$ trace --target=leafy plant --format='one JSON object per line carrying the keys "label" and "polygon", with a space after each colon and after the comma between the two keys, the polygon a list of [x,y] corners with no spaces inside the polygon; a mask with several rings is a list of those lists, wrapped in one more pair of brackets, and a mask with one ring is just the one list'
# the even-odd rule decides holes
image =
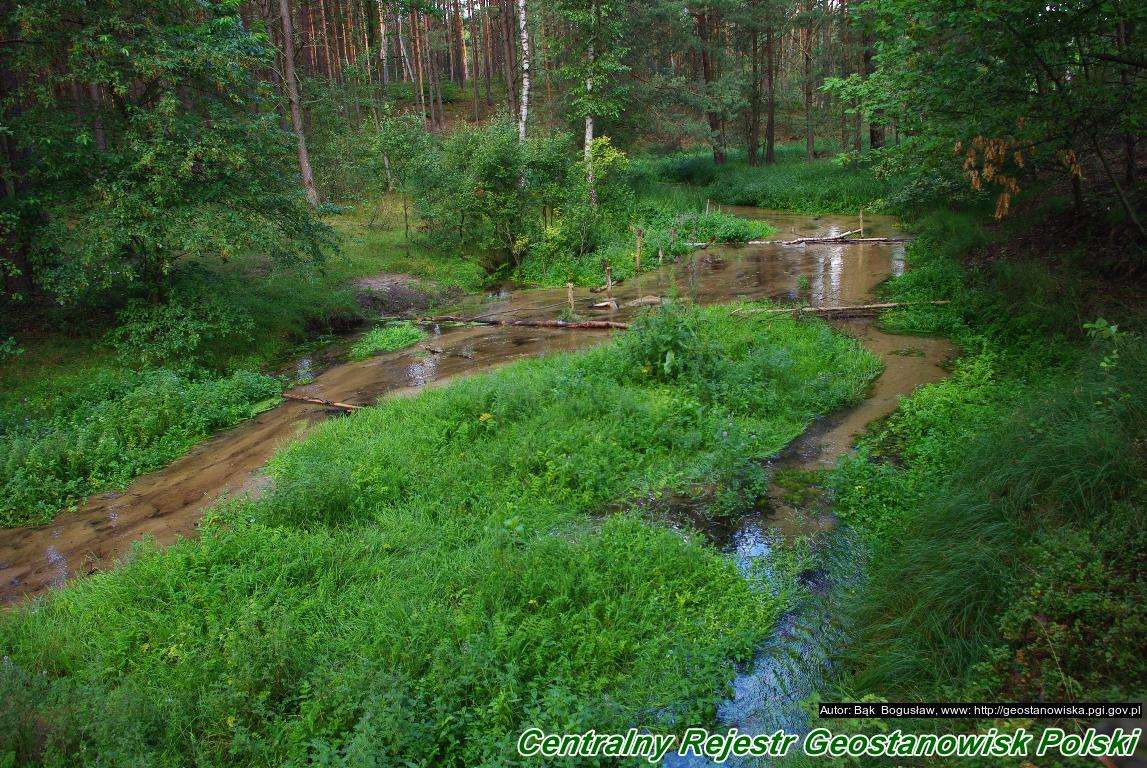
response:
{"label": "leafy plant", "polygon": [[120,488],[136,476],[171,462],[204,436],[254,415],[251,409],[282,391],[278,379],[243,371],[221,379],[195,378],[165,369],[90,375],[66,397],[30,414],[22,403],[0,414],[0,526],[47,522],[57,513],[86,496],[110,488]]}
{"label": "leafy plant", "polygon": [[107,339],[127,366],[141,369],[163,367],[186,370],[201,366],[216,358],[219,349],[251,339],[254,323],[250,315],[215,298],[203,297],[193,304],[183,297],[158,305],[138,300],[131,301],[118,315],[119,324],[107,334]]}

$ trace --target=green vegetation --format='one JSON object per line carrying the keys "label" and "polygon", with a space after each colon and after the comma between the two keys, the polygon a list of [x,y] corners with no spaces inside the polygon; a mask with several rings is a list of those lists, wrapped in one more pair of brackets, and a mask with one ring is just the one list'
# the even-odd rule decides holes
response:
{"label": "green vegetation", "polygon": [[361,360],[379,354],[404,348],[424,339],[428,336],[425,331],[409,322],[400,322],[373,328],[357,339],[351,346],[349,350],[350,359]]}
{"label": "green vegetation", "polygon": [[[639,0],[466,3],[17,0],[0,13],[0,526],[39,521],[176,457],[194,441],[277,402],[291,352],[377,319],[505,284],[595,286],[683,256],[694,241],[746,242],[773,230],[711,206],[751,205],[812,214],[895,213],[916,230],[907,272],[882,287],[887,298],[913,303],[878,319],[887,330],[948,335],[964,350],[947,381],[920,389],[862,439],[857,455],[822,473],[789,472],[772,487],[795,506],[832,505],[871,556],[855,596],[854,643],[833,663],[846,699],[1139,699],[1146,695],[1144,554],[1146,346],[1141,304],[1144,255],[1143,128],[1147,111],[1147,3],[949,0]],[[678,307],[647,315],[602,349],[530,362],[329,421],[273,459],[270,490],[211,512],[200,541],[138,550],[130,563],[0,616],[0,765],[500,765],[515,762],[512,740],[524,723],[564,731],[711,724],[736,663],[752,658],[819,552],[808,540],[782,552],[772,573],[739,574],[729,558],[657,519],[678,501],[722,524],[765,497],[768,459],[819,414],[857,399],[880,363],[817,321]],[[373,329],[351,349],[357,358],[417,341],[421,331],[401,324]],[[822,269],[789,275],[806,301],[855,251]],[[919,728],[977,727],[936,720]]]}
{"label": "green vegetation", "polygon": [[221,378],[193,377],[162,369],[137,373],[107,368],[55,381],[16,406],[0,412],[0,525],[9,526],[47,522],[62,508],[90,494],[110,488],[120,488],[136,476],[170,462],[212,431],[232,425],[280,401],[281,381],[244,370]]}
{"label": "green vegetation", "polygon": [[888,212],[897,203],[889,200],[898,188],[899,179],[878,178],[870,168],[853,161],[822,161],[808,164],[796,151],[797,145],[785,145],[777,155],[777,164],[766,169],[754,168],[734,155],[718,166],[710,154],[690,153],[669,156],[658,161],[655,168],[662,178],[699,187],[699,194],[721,204],[750,206],[812,214],[842,213],[855,214],[861,208],[873,213]]}
{"label": "green vegetation", "polygon": [[1147,357],[1141,338],[1101,322],[1079,327],[1088,299],[1077,292],[1090,278],[1070,264],[1054,276],[1042,262],[1021,259],[996,262],[966,274],[958,260],[986,239],[972,217],[936,214],[921,223],[921,237],[909,247],[910,272],[888,284],[887,295],[895,299],[952,298],[947,307],[916,307],[891,313],[884,321],[891,328],[951,334],[967,351],[950,380],[922,388],[862,443],[858,454],[835,470],[836,511],[868,536],[874,549],[870,575],[858,608],[859,635],[850,656],[852,692],[877,692],[888,699],[1039,700],[1133,699],[1141,694],[1147,670],[1134,642],[1147,628],[1144,584],[1136,575],[1147,540],[1143,516],[1145,459],[1141,448],[1147,428],[1143,382]]}
{"label": "green vegetation", "polygon": [[683,195],[666,190],[647,162],[635,162],[604,138],[595,140],[589,161],[593,169],[593,187],[587,182],[586,159],[577,153],[571,136],[561,133],[545,134],[520,141],[515,127],[506,120],[460,128],[443,138],[432,137],[411,126],[408,119],[389,119],[383,128],[405,138],[401,141],[380,133],[378,140],[387,150],[392,174],[403,193],[408,194],[423,226],[439,247],[453,248],[497,276],[509,276],[519,282],[534,285],[559,286],[571,281],[584,286],[601,284],[606,262],[619,280],[633,274],[636,264],[636,229],[643,231],[644,269],[656,268],[658,253],[676,257],[690,250],[690,241],[742,242],[767,235],[771,230],[762,222],[747,221],[719,211],[703,212],[704,199],[695,193]]}
{"label": "green vegetation", "polygon": [[709,719],[736,661],[749,659],[783,606],[711,548],[625,510],[628,501],[673,492],[703,493],[708,504],[731,511],[753,502],[767,480],[762,461],[803,430],[814,416],[858,399],[880,364],[853,341],[818,323],[733,314],[726,308],[652,312],[612,343],[586,352],[529,361],[328,422],[274,458],[274,488],[263,498],[218,511],[200,539],[159,552],[144,546],[123,569],[89,578],[40,602],[0,617],[2,720],[0,752],[43,765],[200,760],[213,764],[352,763],[367,755],[386,761],[454,765],[499,764],[513,759],[513,743],[524,724],[563,730],[669,727]]}

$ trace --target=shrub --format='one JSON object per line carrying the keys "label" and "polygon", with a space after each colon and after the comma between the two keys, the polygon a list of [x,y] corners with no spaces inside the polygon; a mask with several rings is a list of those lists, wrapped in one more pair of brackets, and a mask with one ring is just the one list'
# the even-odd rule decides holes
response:
{"label": "shrub", "polygon": [[127,366],[138,369],[161,367],[185,370],[208,364],[217,358],[217,350],[251,339],[254,323],[250,316],[218,299],[203,297],[193,303],[184,297],[177,297],[164,304],[153,304],[133,299],[119,314],[119,324],[107,334],[107,339]]}

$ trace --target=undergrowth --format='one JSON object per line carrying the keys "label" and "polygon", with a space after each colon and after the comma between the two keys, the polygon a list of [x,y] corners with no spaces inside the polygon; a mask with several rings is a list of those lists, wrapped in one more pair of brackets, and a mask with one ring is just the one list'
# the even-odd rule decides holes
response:
{"label": "undergrowth", "polygon": [[377,406],[326,424],[279,454],[270,465],[274,486],[264,497],[217,511],[199,539],[160,551],[142,546],[122,569],[88,578],[0,618],[1,752],[31,763],[167,762],[242,765],[349,765],[371,759],[390,764],[451,766],[515,764],[514,741],[525,724],[557,731],[674,727],[710,719],[738,660],[748,660],[783,608],[713,548],[625,510],[627,501],[663,493],[703,493],[709,504],[742,509],[764,491],[763,460],[800,433],[814,416],[858,399],[880,364],[857,344],[817,322],[733,315],[728,308],[652,312],[608,346],[529,361]]}
{"label": "undergrowth", "polygon": [[858,596],[858,636],[848,655],[850,674],[843,683],[850,695],[871,694],[894,700],[1110,700],[1135,698],[1147,689],[1147,668],[1133,638],[1147,630],[1142,572],[1147,536],[1143,515],[1145,463],[1147,350],[1140,338],[1101,321],[1082,327],[1087,274],[1055,275],[1044,262],[1024,258],[975,262],[969,258],[990,241],[974,216],[941,212],[921,221],[919,238],[909,246],[909,271],[887,284],[885,295],[898,301],[950,298],[948,306],[915,306],[888,313],[882,323],[891,330],[951,335],[966,351],[949,380],[920,388],[833,473],[837,513],[863,531],[874,549],[868,583]]}
{"label": "undergrowth", "polygon": [[9,526],[47,522],[60,510],[95,492],[122,487],[135,476],[167,464],[211,432],[229,426],[279,402],[280,380],[244,370],[221,378],[198,376],[161,369],[139,373],[101,369],[96,374],[70,377],[70,385],[27,399],[19,405],[0,412],[0,525]]}
{"label": "undergrowth", "polygon": [[671,156],[658,161],[657,172],[667,181],[698,186],[704,197],[721,204],[751,206],[811,214],[855,214],[862,208],[872,213],[897,212],[897,179],[878,178],[869,167],[823,159],[809,163],[789,145],[779,154],[777,164],[751,167],[742,159],[731,159],[721,165],[715,164],[711,154],[691,153]]}

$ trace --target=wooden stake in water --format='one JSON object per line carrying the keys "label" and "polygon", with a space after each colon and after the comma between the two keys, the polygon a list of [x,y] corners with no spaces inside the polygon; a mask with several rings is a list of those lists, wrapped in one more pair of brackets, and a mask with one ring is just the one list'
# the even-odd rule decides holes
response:
{"label": "wooden stake in water", "polygon": [[859,208],[859,231],[860,237],[864,237],[864,215],[863,208]]}
{"label": "wooden stake in water", "polygon": [[573,287],[573,283],[568,281],[566,285],[567,289],[567,297],[569,308],[570,316],[574,315],[575,309]]}
{"label": "wooden stake in water", "polygon": [[658,262],[659,266],[663,265],[664,261],[664,252],[663,248],[658,248]]}
{"label": "wooden stake in water", "polygon": [[644,231],[641,227],[635,227],[636,241],[635,264],[635,273],[640,273],[641,269],[641,251]]}
{"label": "wooden stake in water", "polygon": [[607,261],[604,266],[605,270],[605,276],[606,296],[607,300],[612,301],[613,296],[612,270],[610,265]]}

